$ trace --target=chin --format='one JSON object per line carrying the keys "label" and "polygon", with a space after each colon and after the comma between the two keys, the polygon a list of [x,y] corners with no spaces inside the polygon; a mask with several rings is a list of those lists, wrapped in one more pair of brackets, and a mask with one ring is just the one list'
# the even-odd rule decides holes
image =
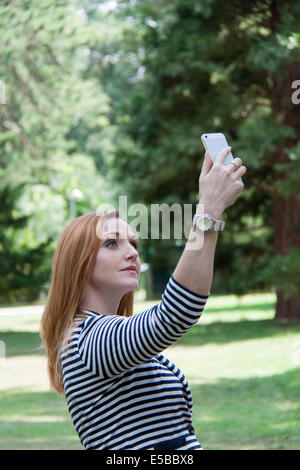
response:
{"label": "chin", "polygon": [[132,289],[134,289],[134,290],[138,288],[139,286],[139,281],[137,280],[134,282],[132,282],[132,287],[133,285]]}
{"label": "chin", "polygon": [[126,288],[126,293],[138,289],[139,285],[139,278],[138,276],[134,276],[134,278],[130,279],[130,277],[133,277],[133,275],[129,274],[128,279],[127,277],[125,281],[124,277],[122,280],[122,284],[125,291]]}
{"label": "chin", "polygon": [[133,291],[137,289],[138,289],[139,285],[139,281],[137,279],[136,281],[132,281],[130,284],[130,287],[128,287],[128,292]]}

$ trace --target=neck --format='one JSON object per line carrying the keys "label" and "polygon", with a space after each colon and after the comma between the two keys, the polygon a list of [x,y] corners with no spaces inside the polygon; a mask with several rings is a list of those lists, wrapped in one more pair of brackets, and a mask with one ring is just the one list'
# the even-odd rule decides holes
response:
{"label": "neck", "polygon": [[118,308],[123,294],[116,292],[116,290],[109,287],[105,288],[105,295],[104,295],[98,291],[100,290],[90,285],[81,301],[80,306],[80,310],[91,310],[107,315],[117,315]]}

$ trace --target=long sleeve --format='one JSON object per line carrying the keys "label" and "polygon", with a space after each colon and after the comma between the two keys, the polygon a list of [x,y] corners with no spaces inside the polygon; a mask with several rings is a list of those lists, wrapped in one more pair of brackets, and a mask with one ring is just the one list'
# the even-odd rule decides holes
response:
{"label": "long sleeve", "polygon": [[116,315],[109,315],[97,314],[87,318],[78,338],[78,350],[82,361],[89,370],[100,377],[106,378],[115,376],[146,362],[182,337],[199,319],[210,294],[206,295],[201,295],[190,290],[181,284],[171,275],[163,294],[162,301],[149,309],[129,317],[123,317]]}

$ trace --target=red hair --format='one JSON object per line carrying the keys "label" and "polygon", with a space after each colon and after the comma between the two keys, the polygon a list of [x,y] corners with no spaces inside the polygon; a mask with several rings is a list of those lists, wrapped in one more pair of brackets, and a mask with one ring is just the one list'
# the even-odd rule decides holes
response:
{"label": "red hair", "polygon": [[[101,242],[97,232],[97,226],[108,217],[120,217],[119,211],[114,211],[100,213],[92,212],[74,219],[65,229],[61,235],[53,259],[51,280],[45,306],[40,324],[40,335],[46,351],[48,372],[50,380],[50,386],[59,393],[64,393],[60,356],[61,350],[66,345],[75,326],[75,317],[84,318],[84,314],[79,308],[81,299],[89,283]],[[133,312],[134,290],[122,296],[118,309],[117,314],[123,316],[131,316]]]}

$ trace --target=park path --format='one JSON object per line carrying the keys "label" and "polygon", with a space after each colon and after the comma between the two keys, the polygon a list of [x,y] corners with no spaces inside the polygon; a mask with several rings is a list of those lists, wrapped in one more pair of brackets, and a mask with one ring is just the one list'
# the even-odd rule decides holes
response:
{"label": "park path", "polygon": [[20,315],[22,314],[37,313],[41,314],[43,312],[44,306],[45,305],[30,305],[28,306],[7,307],[0,308],[0,316],[4,316],[14,314]]}

